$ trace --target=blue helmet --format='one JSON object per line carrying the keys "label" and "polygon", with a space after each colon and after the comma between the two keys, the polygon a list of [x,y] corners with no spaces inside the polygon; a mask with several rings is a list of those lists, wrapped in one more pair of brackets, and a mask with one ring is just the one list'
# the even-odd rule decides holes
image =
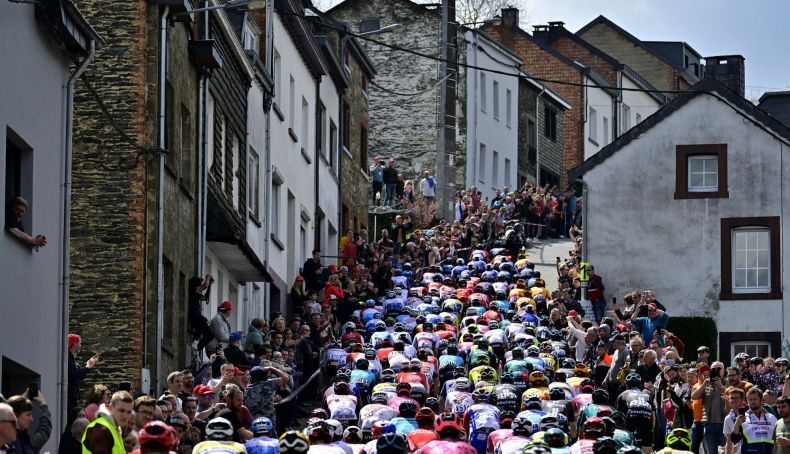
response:
{"label": "blue helmet", "polygon": [[272,432],[273,428],[273,423],[269,418],[265,417],[259,417],[254,419],[251,425],[251,429],[254,434]]}
{"label": "blue helmet", "polygon": [[375,300],[371,299],[367,299],[369,300],[366,300],[365,304],[367,307],[371,307],[375,306]]}

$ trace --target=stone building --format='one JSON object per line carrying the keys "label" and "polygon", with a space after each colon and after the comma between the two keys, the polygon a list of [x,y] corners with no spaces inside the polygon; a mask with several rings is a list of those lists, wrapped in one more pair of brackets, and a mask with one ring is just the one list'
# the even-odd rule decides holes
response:
{"label": "stone building", "polygon": [[[377,72],[375,85],[371,84],[368,88],[369,101],[369,154],[397,158],[396,167],[402,170],[407,179],[417,176],[424,170],[435,171],[436,165],[438,106],[438,80],[439,62],[393,49],[362,39],[360,43]],[[396,46],[414,50],[438,58],[440,54],[440,11],[434,6],[421,5],[408,0],[345,0],[326,12],[337,21],[346,22],[354,33],[374,32],[384,27],[399,24],[403,26],[401,30],[372,35],[377,40]]]}
{"label": "stone building", "polygon": [[[0,54],[5,57],[0,71],[0,187],[4,188],[1,219],[5,230],[0,235],[0,286],[3,290],[0,299],[0,331],[2,335],[0,346],[0,392],[7,397],[24,393],[29,383],[37,383],[51,410],[53,427],[59,428],[65,425],[67,378],[63,374],[66,361],[66,335],[68,328],[68,258],[69,184],[72,129],[73,87],[81,84],[78,71],[89,67],[93,60],[92,48],[102,48],[102,41],[82,14],[71,2],[46,0],[33,3],[0,2]],[[32,247],[12,233],[11,228],[19,228],[11,206],[17,196],[27,200],[27,210],[20,222],[23,230],[32,237],[44,234],[48,243],[42,247]],[[57,437],[55,433],[42,450],[54,452],[58,447]]]}
{"label": "stone building", "polygon": [[[559,184],[563,173],[564,116],[568,110],[572,109],[571,105],[545,84],[540,83],[529,78],[529,74],[522,72],[523,77],[519,79],[518,107],[518,186],[522,187],[525,183]],[[540,166],[540,178],[536,170]]]}

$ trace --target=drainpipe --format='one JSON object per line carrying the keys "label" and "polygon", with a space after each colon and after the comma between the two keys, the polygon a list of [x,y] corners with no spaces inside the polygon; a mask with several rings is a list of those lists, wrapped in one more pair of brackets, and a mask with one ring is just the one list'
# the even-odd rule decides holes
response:
{"label": "drainpipe", "polygon": [[[271,137],[271,109],[265,113],[265,141],[264,160],[265,164],[264,199],[264,205],[267,209],[264,221],[264,265],[268,267],[269,261],[270,237],[270,221],[273,217],[270,208],[270,196],[272,188]],[[274,85],[273,60],[273,56],[274,48],[273,43],[274,1],[267,2],[266,19],[266,58],[265,67]],[[264,303],[264,312],[267,319],[270,312],[270,293],[272,283],[263,283],[267,288],[263,291]],[[277,88],[273,86],[272,95]]]}
{"label": "drainpipe", "polygon": [[[63,197],[62,211],[63,215],[63,225],[61,259],[61,291],[60,318],[62,333],[60,341],[59,364],[61,365],[59,373],[60,396],[64,399],[68,392],[68,368],[67,363],[68,351],[66,339],[69,331],[69,306],[70,264],[70,217],[71,201],[73,121],[74,87],[75,83],[95,57],[95,40],[90,40],[88,55],[70,76],[66,84],[66,118]],[[62,400],[59,409],[61,422],[66,421],[69,409]]]}
{"label": "drainpipe", "polygon": [[[473,160],[471,161],[472,173],[471,171],[472,179],[470,186],[469,187],[476,185],[478,178],[477,172],[479,155],[478,157],[479,146],[477,140],[478,110],[478,86],[479,70],[473,70],[473,107],[473,130],[472,128],[473,139],[471,143],[473,148],[472,152]],[[473,65],[478,68],[478,40],[477,33],[473,31],[472,34],[473,39],[472,48]],[[467,93],[467,100],[469,97]]]}
{"label": "drainpipe", "polygon": [[[205,237],[205,224],[206,156],[208,132],[207,115],[207,92],[208,82],[206,74],[202,70],[199,77],[198,108],[199,111],[198,116],[199,121],[198,128],[199,145],[198,150],[198,165],[197,212],[197,239],[196,264],[196,274],[201,277],[204,275]],[[210,12],[206,11],[203,15],[205,22],[201,35],[201,39],[208,39],[208,20]],[[208,7],[208,2],[204,2],[204,7]]]}
{"label": "drainpipe", "polygon": [[[536,178],[536,187],[540,185],[540,144],[539,133],[540,125],[537,120],[539,117],[539,111],[540,99],[546,90],[545,85],[541,85],[542,88],[540,93],[536,97],[536,102],[535,106],[536,110],[536,120],[535,129],[536,141],[535,145],[536,153],[536,164],[535,168]],[[544,122],[547,120],[544,114]]]}
{"label": "drainpipe", "polygon": [[[319,210],[320,176],[320,160],[318,148],[319,147],[315,146],[314,161],[314,205],[314,243],[313,248],[320,244],[321,241],[320,234],[323,230],[323,225],[318,225],[323,220],[318,216]],[[314,132],[318,130],[317,124],[320,120],[319,118],[318,105],[320,98],[320,90],[321,76],[316,76],[315,81],[314,123],[316,126]],[[320,140],[322,139],[315,134],[315,140]],[[322,249],[327,245],[321,245]]]}
{"label": "drainpipe", "polygon": [[[164,223],[164,179],[166,155],[160,152],[159,157],[157,220],[157,324],[155,344],[156,373],[154,389],[158,392],[161,384],[162,366],[161,350],[162,346],[162,336],[164,329],[164,276],[163,263]],[[166,86],[168,70],[168,26],[169,6],[165,6],[161,17],[160,28],[160,66],[159,89],[159,124],[158,145],[160,150],[166,148],[165,138],[166,128]]]}

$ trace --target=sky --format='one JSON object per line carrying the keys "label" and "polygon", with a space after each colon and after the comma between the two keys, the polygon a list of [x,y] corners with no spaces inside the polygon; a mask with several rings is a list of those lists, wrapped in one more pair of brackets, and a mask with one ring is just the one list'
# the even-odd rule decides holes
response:
{"label": "sky", "polygon": [[[745,56],[746,98],[756,100],[763,92],[781,90],[790,87],[790,0],[717,0],[527,0],[528,27],[522,24],[530,32],[532,25],[544,24],[550,21],[564,21],[568,30],[576,31],[601,14],[605,16],[638,38],[645,41],[685,41],[702,56],[737,54]],[[341,0],[322,0],[323,6],[338,4]],[[432,0],[432,4],[441,0]]]}

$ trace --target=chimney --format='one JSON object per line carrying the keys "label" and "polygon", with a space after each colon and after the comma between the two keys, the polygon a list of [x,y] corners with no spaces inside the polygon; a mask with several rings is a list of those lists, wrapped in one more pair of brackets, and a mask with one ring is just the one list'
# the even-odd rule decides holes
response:
{"label": "chimney", "polygon": [[713,56],[705,58],[705,77],[713,78],[743,97],[745,94],[745,72],[744,57],[740,55],[726,55],[722,56]]}
{"label": "chimney", "polygon": [[502,24],[507,28],[517,28],[519,25],[519,9],[510,7],[501,9]]}

